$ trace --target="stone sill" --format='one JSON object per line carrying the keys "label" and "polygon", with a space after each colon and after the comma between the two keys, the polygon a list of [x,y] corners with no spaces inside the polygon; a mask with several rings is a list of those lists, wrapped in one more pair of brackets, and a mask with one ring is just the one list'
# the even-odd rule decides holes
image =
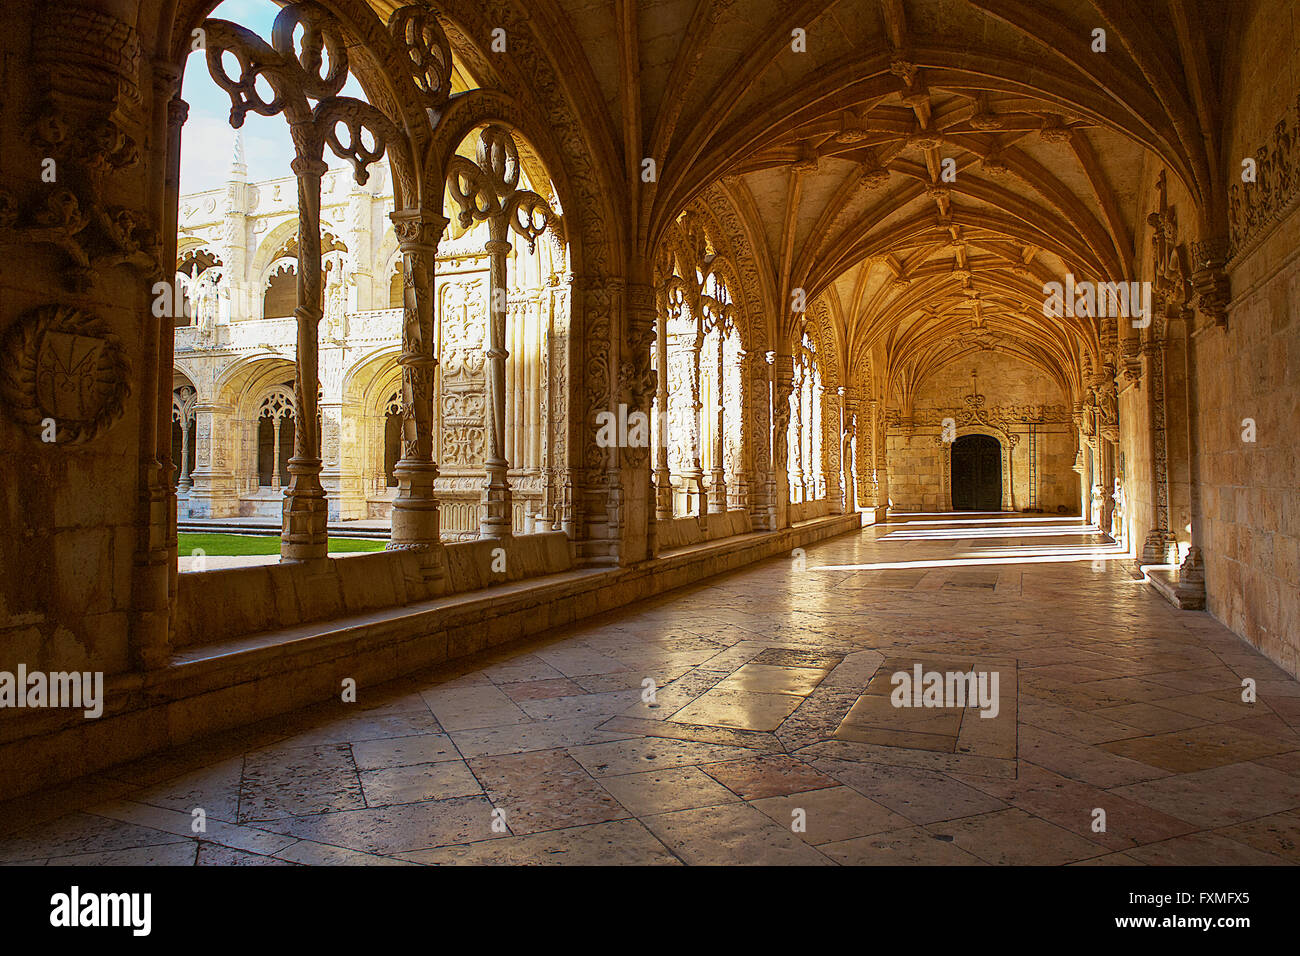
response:
{"label": "stone sill", "polygon": [[156,671],[114,675],[105,681],[105,711],[101,718],[88,721],[78,710],[0,711],[0,766],[22,767],[24,772],[0,775],[0,799],[14,796],[222,731],[263,720],[311,704],[339,698],[343,677],[355,679],[360,699],[377,684],[555,628],[818,541],[860,528],[862,515],[854,513],[813,519],[776,532],[758,532],[686,547],[630,567],[578,569],[460,594],[186,648],[174,655],[171,665]]}

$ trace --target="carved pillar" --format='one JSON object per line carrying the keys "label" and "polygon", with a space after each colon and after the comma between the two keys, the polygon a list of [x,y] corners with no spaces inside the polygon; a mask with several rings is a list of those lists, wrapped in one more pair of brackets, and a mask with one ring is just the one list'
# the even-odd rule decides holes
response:
{"label": "carved pillar", "polygon": [[191,435],[191,426],[194,420],[187,414],[183,412],[180,423],[182,432],[180,476],[177,489],[179,493],[188,493],[192,486],[192,480],[190,475],[189,454]]}
{"label": "carved pillar", "polygon": [[569,508],[572,519],[567,531],[575,537],[578,557],[591,566],[617,564],[620,532],[620,491],[617,480],[617,449],[604,447],[597,440],[599,429],[597,415],[610,410],[615,392],[618,355],[614,347],[615,321],[623,306],[624,280],[607,277],[574,279],[574,287],[580,294],[582,320],[581,355],[575,362],[581,369],[582,390],[573,395],[573,422],[578,425],[577,445],[581,450],[582,471],[571,471],[563,493],[573,498]]}
{"label": "carved pillar", "polygon": [[[653,287],[644,283],[629,283],[626,290],[624,356],[620,366],[620,400],[627,405],[627,418],[631,423],[634,415],[643,416],[648,424],[650,404],[658,383],[655,370],[651,368],[650,356],[656,333],[656,313]],[[623,523],[619,558],[622,565],[654,557],[657,539],[655,527],[656,516],[650,470],[650,450],[644,443],[633,443],[630,425],[629,440],[620,452]]]}
{"label": "carved pillar", "polygon": [[316,426],[318,407],[319,373],[319,324],[323,313],[321,268],[320,217],[321,180],[328,168],[321,157],[322,145],[312,129],[301,124],[291,126],[297,153],[292,165],[298,183],[299,247],[295,317],[297,321],[294,452],[287,465],[291,482],[284,496],[281,561],[310,561],[328,558],[328,503],[320,478],[322,463]]}
{"label": "carved pillar", "polygon": [[1140,557],[1140,564],[1170,564],[1176,559],[1177,551],[1176,539],[1170,530],[1168,455],[1166,416],[1166,379],[1165,375],[1163,329],[1166,320],[1161,315],[1157,320],[1158,331],[1142,346],[1147,365],[1144,377],[1150,384],[1149,415],[1148,425],[1151,436],[1152,462],[1152,514],[1153,526],[1148,532]]}
{"label": "carved pillar", "polygon": [[875,455],[875,498],[878,517],[888,514],[890,500],[887,445],[887,433],[886,410],[884,404],[880,402],[875,409],[874,451]]}
{"label": "carved pillar", "polygon": [[802,363],[795,366],[792,387],[794,397],[793,420],[793,467],[790,471],[789,477],[792,493],[797,493],[800,503],[807,500],[807,492],[804,469],[804,440],[805,436],[804,417],[806,370]]}
{"label": "carved pillar", "polygon": [[656,465],[654,477],[656,497],[656,519],[669,520],[674,516],[673,493],[669,460],[669,440],[670,399],[668,387],[668,357],[666,308],[657,308],[656,313],[656,357],[657,389],[655,395],[657,411],[656,432]]}
{"label": "carved pillar", "polygon": [[402,454],[393,471],[399,485],[393,499],[389,550],[412,550],[422,554],[422,571],[434,594],[445,587],[445,554],[440,538],[440,511],[434,485],[439,471],[433,456],[433,418],[434,384],[437,363],[435,333],[435,262],[438,244],[449,221],[443,216],[420,210],[406,210],[391,214],[403,261],[402,351],[397,360],[402,372],[401,394]]}
{"label": "carved pillar", "polygon": [[[1187,552],[1179,569],[1177,591],[1181,607],[1192,609],[1204,608],[1206,599],[1205,572],[1200,544],[1203,533],[1201,502],[1199,444],[1199,400],[1197,378],[1197,367],[1194,343],[1193,315],[1188,311],[1184,321],[1185,387],[1186,391],[1185,414],[1188,469],[1189,544]],[[1208,310],[1215,306],[1212,302],[1206,306],[1207,316],[1213,321],[1217,321],[1215,314]],[[1222,325],[1226,324],[1226,290]]]}
{"label": "carved pillar", "polygon": [[704,338],[702,324],[702,316],[696,315],[696,329],[692,344],[690,360],[690,377],[689,458],[684,474],[688,488],[688,501],[693,498],[695,502],[692,509],[703,524],[708,511],[708,503],[704,485],[701,458],[702,431],[701,356]]}
{"label": "carved pillar", "polygon": [[[188,114],[188,106],[177,94],[181,74],[173,65],[156,63],[154,71],[154,103],[165,108],[155,110],[153,126],[155,136],[166,145],[166,163],[161,172],[161,189],[157,190],[161,204],[161,226],[158,281],[174,283],[174,265],[176,260],[180,165],[180,149],[182,128]],[[157,390],[160,416],[165,415],[167,402],[162,393],[170,391],[174,360],[174,335],[175,317],[162,319],[158,324]],[[177,524],[179,515],[178,495],[169,493],[167,512],[167,568],[168,572],[169,632],[175,607],[179,577]],[[182,416],[183,438],[193,441],[192,405]],[[187,452],[183,458],[185,473],[182,479],[183,489],[187,496],[193,485],[189,472],[189,458]],[[164,432],[160,429],[157,437],[160,462],[163,455]],[[163,655],[155,650],[154,661],[161,662]],[[178,303],[173,302],[174,311],[179,312]]]}
{"label": "carved pillar", "polygon": [[1086,524],[1089,520],[1090,496],[1089,482],[1085,472],[1085,454],[1090,454],[1084,440],[1083,423],[1084,407],[1082,402],[1073,403],[1071,416],[1075,449],[1075,457],[1071,467],[1078,476],[1080,511],[1081,520]]}
{"label": "carved pillar", "polygon": [[1105,363],[1095,385],[1097,403],[1095,407],[1098,445],[1099,482],[1101,493],[1098,526],[1104,534],[1111,534],[1115,507],[1114,492],[1116,450],[1119,438],[1118,429],[1117,400],[1113,366]]}
{"label": "carved pillar", "polygon": [[794,369],[793,356],[786,354],[776,354],[773,365],[772,433],[774,489],[775,495],[776,528],[789,527],[790,483],[788,434],[791,415],[791,397],[794,391]]}
{"label": "carved pillar", "polygon": [[774,436],[772,429],[772,389],[770,353],[749,352],[745,354],[743,380],[746,384],[747,413],[742,423],[742,437],[749,453],[753,469],[748,503],[753,527],[757,530],[771,531],[777,529],[775,481],[772,459]]}
{"label": "carved pillar", "polygon": [[738,339],[732,356],[734,381],[736,386],[731,406],[736,449],[733,459],[733,471],[728,492],[731,509],[748,510],[750,505],[754,450],[752,446],[752,438],[746,426],[746,410],[751,407],[753,389],[749,374],[749,354],[740,349]]}
{"label": "carved pillar", "polygon": [[862,504],[858,496],[856,470],[857,448],[859,440],[859,418],[862,413],[861,404],[857,394],[857,390],[847,386],[843,391],[843,416],[844,428],[841,443],[841,464],[844,508],[846,513],[857,510]]}
{"label": "carved pillar", "polygon": [[486,351],[485,426],[486,444],[484,466],[486,475],[480,531],[481,538],[506,538],[512,535],[512,499],[508,476],[509,464],[505,456],[505,363],[508,353],[505,347],[506,323],[506,257],[512,247],[504,238],[506,223],[502,217],[490,219],[491,238],[484,244],[489,256],[489,339]]}
{"label": "carved pillar", "polygon": [[832,511],[843,510],[840,489],[840,466],[842,442],[846,429],[842,389],[823,389],[821,411],[822,433],[822,460],[821,465],[826,485],[826,495]]}
{"label": "carved pillar", "polygon": [[879,403],[876,399],[869,399],[859,404],[859,418],[855,439],[855,467],[857,483],[857,496],[860,506],[873,508],[877,507],[876,455],[877,434],[876,417],[878,413]]}
{"label": "carved pillar", "polygon": [[727,491],[725,477],[725,433],[724,370],[725,322],[720,319],[717,324],[716,374],[715,378],[717,407],[716,414],[716,426],[713,445],[713,464],[709,494],[709,501],[712,511],[724,514],[727,509]]}

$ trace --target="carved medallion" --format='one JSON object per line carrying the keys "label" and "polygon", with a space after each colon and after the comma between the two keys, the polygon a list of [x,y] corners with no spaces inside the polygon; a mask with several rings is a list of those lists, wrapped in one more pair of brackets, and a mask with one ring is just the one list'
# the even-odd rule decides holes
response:
{"label": "carved medallion", "polygon": [[80,309],[50,304],[27,312],[7,330],[0,347],[4,363],[0,371],[0,393],[11,417],[38,441],[52,435],[56,444],[88,441],[122,415],[123,403],[130,391],[130,363],[118,338],[101,319]]}

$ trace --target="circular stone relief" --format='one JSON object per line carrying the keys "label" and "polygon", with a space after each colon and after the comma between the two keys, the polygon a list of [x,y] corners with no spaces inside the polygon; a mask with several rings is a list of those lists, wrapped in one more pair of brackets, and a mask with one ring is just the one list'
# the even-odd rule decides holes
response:
{"label": "circular stone relief", "polygon": [[26,312],[0,338],[0,395],[10,416],[35,439],[62,445],[88,441],[121,417],[130,388],[131,366],[119,339],[103,320],[88,312],[67,306],[47,305]]}

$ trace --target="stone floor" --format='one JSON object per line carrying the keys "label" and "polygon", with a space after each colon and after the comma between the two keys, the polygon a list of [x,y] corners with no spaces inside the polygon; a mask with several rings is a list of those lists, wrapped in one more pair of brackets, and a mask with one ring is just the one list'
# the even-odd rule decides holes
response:
{"label": "stone floor", "polygon": [[[40,864],[545,863],[727,864],[1300,864],[1300,685],[1202,612],[1179,612],[1121,570],[1118,554],[1069,518],[949,515],[917,518],[845,536],[456,667],[360,692],[360,702],[318,707],[0,806],[0,862]],[[891,674],[931,668],[998,674],[998,716],[982,717],[978,708],[891,706]],[[1242,702],[1244,678],[1255,681],[1257,702]],[[206,833],[193,834],[196,807],[204,812]]]}

